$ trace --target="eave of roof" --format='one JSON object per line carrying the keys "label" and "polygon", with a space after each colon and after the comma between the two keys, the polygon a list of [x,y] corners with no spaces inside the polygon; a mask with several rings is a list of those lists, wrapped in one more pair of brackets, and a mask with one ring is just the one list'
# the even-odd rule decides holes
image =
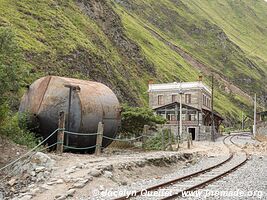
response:
{"label": "eave of roof", "polygon": [[176,82],[172,83],[154,84],[149,84],[149,88],[148,92],[159,91],[184,91],[184,92],[188,90],[197,89],[203,89],[207,91],[209,93],[211,93],[211,89],[202,82],[200,81],[196,82],[182,82],[178,83]]}
{"label": "eave of roof", "polygon": [[[159,107],[152,109],[155,110],[160,109],[165,107],[175,105],[176,104],[180,106],[180,103],[176,101],[162,106],[160,106]],[[183,107],[188,107],[186,108],[194,109],[200,111],[202,111],[200,109],[190,106],[186,104],[182,104]]]}

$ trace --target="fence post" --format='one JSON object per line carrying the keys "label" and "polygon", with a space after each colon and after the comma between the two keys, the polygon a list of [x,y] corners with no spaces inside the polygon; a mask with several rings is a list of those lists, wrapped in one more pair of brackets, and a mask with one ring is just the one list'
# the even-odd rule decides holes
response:
{"label": "fence post", "polygon": [[65,114],[62,110],[59,115],[59,119],[58,126],[59,129],[57,133],[57,148],[56,152],[59,154],[62,154],[63,153],[64,137],[65,120]]}
{"label": "fence post", "polygon": [[178,131],[177,134],[175,138],[175,140],[177,143],[177,149],[176,150],[178,151],[180,147],[179,145],[180,141],[180,137]]}
{"label": "fence post", "polygon": [[160,130],[162,138],[162,151],[165,151],[165,134],[163,129],[161,126]]}
{"label": "fence post", "polygon": [[190,136],[188,131],[187,133],[187,146],[189,150],[190,148]]}
{"label": "fence post", "polygon": [[171,129],[168,129],[168,139],[170,147],[169,148],[170,151],[173,151],[172,144],[172,134]]}
{"label": "fence post", "polygon": [[149,126],[148,125],[144,125],[143,133],[142,138],[142,148],[145,148],[145,145],[147,138]]}
{"label": "fence post", "polygon": [[101,150],[103,137],[103,126],[102,122],[99,122],[98,127],[96,142],[96,144],[95,155],[98,156],[101,154]]}

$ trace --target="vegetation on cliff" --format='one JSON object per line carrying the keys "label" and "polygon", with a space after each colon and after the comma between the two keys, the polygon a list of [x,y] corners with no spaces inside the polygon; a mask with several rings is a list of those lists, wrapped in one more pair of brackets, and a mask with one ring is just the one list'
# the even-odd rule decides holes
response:
{"label": "vegetation on cliff", "polygon": [[105,1],[87,0],[1,0],[0,5],[0,62],[1,121],[6,120],[7,114],[17,110],[20,98],[27,85],[31,83],[37,78],[50,74],[99,81],[110,87],[117,95],[121,101],[129,104],[142,106],[148,104],[147,83],[152,78],[154,82],[195,81],[200,73],[204,75],[205,82],[210,85],[210,74],[215,73],[215,107],[227,120],[228,124],[235,123],[241,116],[241,109],[250,115],[252,111],[251,96],[255,91],[259,94],[261,103],[266,98],[267,72],[267,3],[260,0],[233,1],[229,0],[218,1],[200,0],[191,1],[187,0],[138,0],[134,1],[114,0]]}

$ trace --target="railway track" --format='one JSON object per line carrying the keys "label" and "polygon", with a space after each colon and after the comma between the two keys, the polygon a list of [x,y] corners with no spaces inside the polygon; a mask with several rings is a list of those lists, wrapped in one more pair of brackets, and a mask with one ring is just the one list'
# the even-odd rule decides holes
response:
{"label": "railway track", "polygon": [[[213,182],[221,178],[234,171],[246,163],[249,159],[249,155],[243,150],[239,152],[234,152],[233,147],[240,149],[240,146],[233,141],[233,137],[242,136],[242,134],[236,134],[227,136],[223,139],[223,142],[227,147],[229,151],[229,155],[227,159],[217,164],[202,170],[192,173],[188,175],[171,180],[139,191],[129,196],[125,196],[114,199],[115,200],[122,200],[131,198],[136,199],[158,199],[162,200],[173,199],[180,197],[185,193],[191,191],[195,190],[200,189]],[[152,198],[145,194],[166,194],[166,191],[172,191],[167,193],[169,194],[163,197],[157,197],[153,196]]]}

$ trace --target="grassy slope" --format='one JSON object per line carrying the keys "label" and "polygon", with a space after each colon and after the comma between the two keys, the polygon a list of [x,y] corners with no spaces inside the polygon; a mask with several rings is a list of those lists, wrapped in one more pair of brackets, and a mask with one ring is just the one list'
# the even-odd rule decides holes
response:
{"label": "grassy slope", "polygon": [[257,57],[267,62],[267,36],[266,38],[267,29],[266,25],[267,23],[266,12],[267,6],[266,2],[262,1],[234,1],[220,1],[220,3],[216,3],[215,1],[203,1],[197,0],[195,1],[187,1],[188,6],[195,10],[201,11],[201,15],[210,19],[214,23],[219,25],[235,43],[249,54],[249,55]]}
{"label": "grassy slope", "polygon": [[[83,13],[74,0],[41,0],[37,1],[29,0],[1,0],[0,5],[0,26],[11,27],[16,33],[18,42],[25,52],[26,61],[29,66],[29,75],[25,81],[29,83],[41,76],[51,74],[69,76],[97,80],[103,82],[109,86],[119,95],[122,100],[139,104],[147,104],[147,82],[151,77],[158,82],[180,81],[195,81],[199,72],[187,63],[182,57],[144,28],[144,23],[172,42],[190,52],[213,70],[231,79],[235,78],[234,72],[256,80],[262,79],[265,74],[261,72],[265,69],[264,65],[259,67],[258,63],[266,61],[266,52],[258,51],[254,52],[248,56],[237,47],[233,42],[238,45],[246,52],[250,51],[253,47],[248,48],[244,43],[248,37],[245,33],[241,38],[235,40],[237,33],[228,28],[236,24],[232,23],[228,27],[229,19],[225,19],[225,24],[220,22],[220,8],[216,12],[211,8],[216,7],[217,2],[210,4],[206,1],[197,1],[193,5],[190,0],[180,4],[176,1],[150,0],[136,0],[132,9],[127,9],[123,6],[113,3],[113,8],[121,18],[127,36],[140,46],[142,55],[150,62],[156,73],[151,73],[145,69],[141,69],[138,65],[122,55],[120,51],[95,21]],[[215,94],[217,100],[216,109],[225,115],[233,117],[240,114],[240,104],[248,105],[248,101],[240,96],[229,95],[224,92]],[[230,56],[240,59],[227,65],[219,59],[229,48],[233,52]],[[259,72],[245,64],[247,57],[251,58],[259,68]],[[231,40],[220,41],[217,36],[224,31]],[[260,45],[262,40],[255,40],[260,36],[256,35],[251,39],[251,43]],[[260,17],[265,19],[263,9],[255,7]],[[221,29],[211,23],[220,24]],[[236,68],[231,68],[233,63],[237,64]],[[200,14],[198,9],[206,9]],[[251,24],[256,19],[250,17]],[[241,20],[234,23],[242,25]],[[251,88],[244,87],[249,92]],[[245,22],[242,26],[247,27]],[[197,33],[200,29],[201,35]],[[223,102],[226,106],[221,106]]]}
{"label": "grassy slope", "polygon": [[25,81],[30,83],[37,78],[49,74],[76,77],[87,79],[97,80],[103,82],[111,87],[127,99],[132,98],[134,103],[141,104],[146,104],[143,94],[146,90],[145,86],[149,78],[146,74],[147,72],[142,73],[144,77],[138,76],[138,67],[132,64],[127,63],[110,40],[96,23],[82,12],[75,1],[69,0],[62,1],[44,0],[37,1],[29,0],[16,1],[14,0],[2,0],[0,3],[0,25],[4,27],[11,27],[16,34],[18,42],[25,53],[26,61],[29,66],[29,76]]}
{"label": "grassy slope", "polygon": [[[266,5],[259,2],[256,7],[251,0],[236,5],[227,0],[223,1],[191,1],[187,0],[181,1],[172,0],[167,1],[163,0],[154,0],[150,1],[142,0],[138,0],[130,3],[123,3],[116,6],[121,9],[117,9],[123,19],[124,25],[132,38],[143,48],[145,54],[147,54],[153,62],[162,57],[160,55],[163,48],[157,52],[154,48],[152,53],[145,50],[151,45],[149,42],[145,43],[141,41],[150,41],[151,34],[143,34],[141,39],[138,29],[144,31],[138,26],[148,26],[170,41],[174,43],[192,54],[202,62],[209,66],[210,70],[214,71],[237,85],[248,93],[252,94],[255,90],[264,93],[265,89],[267,72],[266,71],[267,64],[264,63],[265,57],[264,53],[258,55],[253,49],[257,47],[260,52],[264,51],[266,47],[261,44],[260,40],[265,41],[267,33],[264,27],[261,31],[257,28],[261,23],[266,24],[267,15],[263,11]],[[236,116],[241,116],[240,111],[241,106],[248,108],[250,102],[242,96],[234,94],[227,94],[223,91],[216,93],[216,109],[225,115]],[[238,31],[232,31],[234,26],[239,30],[250,30],[249,34],[245,31],[241,38]],[[258,14],[253,17],[251,13],[244,21],[244,16],[248,9]],[[245,49],[244,44],[247,38],[255,45],[250,47],[248,43]],[[231,13],[225,18],[223,23],[219,20],[221,15],[226,17],[227,13]],[[175,53],[165,45],[165,49],[171,54]],[[218,5],[225,4],[227,8],[223,9]],[[243,18],[239,17],[242,12]],[[233,39],[238,37],[238,41]],[[183,76],[181,80],[186,80]],[[252,33],[253,37],[249,37]],[[222,84],[218,83],[218,87]]]}

